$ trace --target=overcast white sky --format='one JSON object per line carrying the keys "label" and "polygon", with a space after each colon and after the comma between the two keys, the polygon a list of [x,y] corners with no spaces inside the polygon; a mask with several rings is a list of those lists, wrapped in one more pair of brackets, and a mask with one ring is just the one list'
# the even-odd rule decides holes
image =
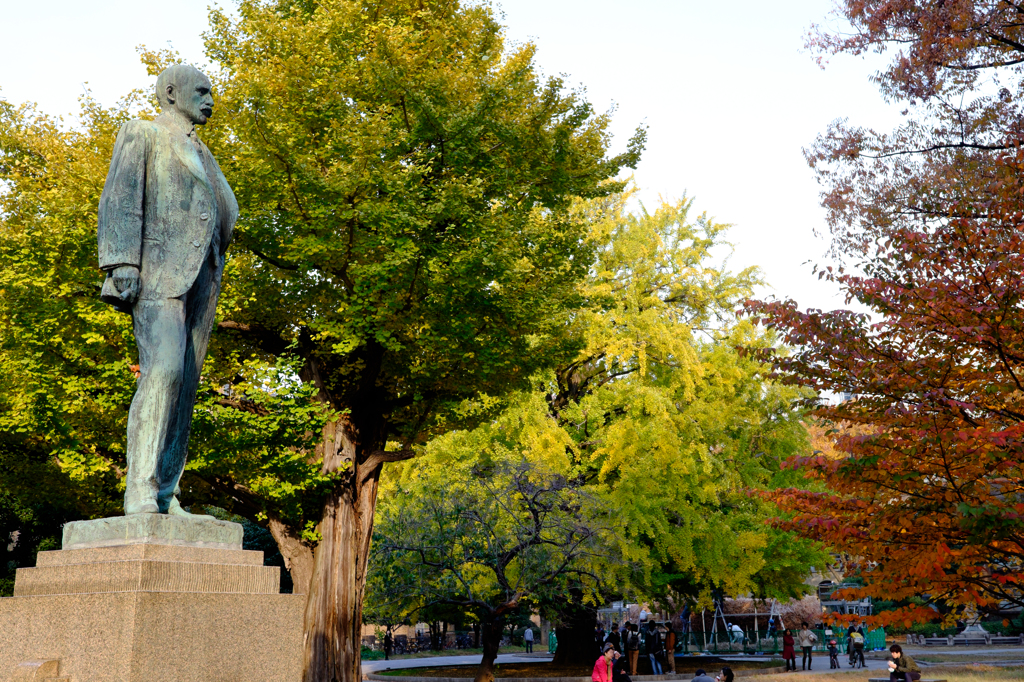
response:
{"label": "overcast white sky", "polygon": [[[816,182],[800,151],[835,118],[847,117],[854,122],[888,130],[899,120],[896,109],[885,104],[867,78],[881,65],[877,59],[838,58],[822,71],[802,46],[809,25],[826,21],[832,0],[735,0],[729,3],[689,0],[506,0],[500,3],[511,40],[536,42],[540,67],[548,74],[564,74],[571,85],[583,85],[599,111],[617,104],[614,131],[620,149],[639,123],[649,126],[648,147],[634,177],[646,204],[687,194],[697,199],[697,208],[735,225],[729,237],[737,245],[732,266],[761,265],[772,288],[761,294],[795,298],[803,307],[844,308],[842,298],[812,276],[810,262],[823,262],[826,243],[812,233],[824,227]],[[73,114],[86,82],[100,102],[108,105],[133,87],[152,85],[134,50],[139,43],[158,48],[171,43],[189,62],[205,62],[200,33],[205,30],[208,0],[174,0],[170,4],[129,0],[0,0],[0,96],[11,102],[35,101],[48,114]]]}

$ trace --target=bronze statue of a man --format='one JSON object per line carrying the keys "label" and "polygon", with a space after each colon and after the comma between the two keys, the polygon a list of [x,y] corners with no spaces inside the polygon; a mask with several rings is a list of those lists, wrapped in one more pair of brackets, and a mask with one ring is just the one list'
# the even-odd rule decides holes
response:
{"label": "bronze statue of a man", "polygon": [[205,124],[212,113],[211,82],[194,67],[175,64],[158,75],[156,91],[163,112],[154,120],[134,120],[125,124],[118,133],[98,212],[98,250],[100,267],[107,272],[101,295],[103,300],[132,315],[141,371],[128,422],[125,514],[158,513],[186,515],[178,500],[178,483],[184,469],[196,392],[214,318],[224,264],[224,256],[238,213],[238,204],[214,157],[197,136],[195,126]]}

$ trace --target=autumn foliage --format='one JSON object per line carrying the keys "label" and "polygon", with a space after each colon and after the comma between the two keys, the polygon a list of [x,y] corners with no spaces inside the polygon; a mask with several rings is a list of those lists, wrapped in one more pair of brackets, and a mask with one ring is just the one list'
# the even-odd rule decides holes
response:
{"label": "autumn foliage", "polygon": [[[938,3],[848,1],[837,10],[855,27],[852,35],[813,34],[812,45],[825,53],[891,49],[892,63],[878,78],[885,95],[908,103],[907,121],[889,135],[836,122],[806,154],[823,185],[837,265],[823,269],[821,276],[840,284],[857,311],[800,311],[794,301],[753,302],[747,310],[779,332],[794,352],[775,358],[776,368],[792,381],[815,389],[855,395],[854,399],[814,408],[814,417],[834,427],[832,436],[843,457],[807,456],[788,462],[818,482],[773,495],[786,512],[779,524],[834,547],[849,571],[858,571],[868,581],[862,593],[893,601],[923,595],[936,605],[994,611],[1009,604],[1024,604],[1024,492],[1021,479],[1024,462],[1024,261],[1024,157],[1020,96],[1001,84],[1019,84],[1024,54],[1019,20],[1024,8],[1011,3],[958,2]],[[934,618],[934,610],[918,608],[884,614],[878,621]]]}

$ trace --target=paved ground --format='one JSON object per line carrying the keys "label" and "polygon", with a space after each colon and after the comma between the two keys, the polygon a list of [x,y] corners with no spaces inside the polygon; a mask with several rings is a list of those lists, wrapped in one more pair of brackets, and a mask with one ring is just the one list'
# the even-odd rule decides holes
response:
{"label": "paved ground", "polygon": [[[473,665],[480,662],[480,654],[460,656],[451,656],[383,661],[365,661],[362,666],[365,674],[387,669],[412,668],[440,665]],[[988,656],[995,654],[1005,654],[1008,661],[1024,659],[1024,647],[1006,648],[906,647],[907,652],[913,656],[932,654],[954,655],[968,657],[981,654]],[[532,661],[536,662],[550,660],[550,656],[542,653],[532,654],[502,654],[497,657],[497,663]],[[827,654],[816,653],[813,662],[813,672],[829,672],[829,663]],[[878,671],[883,678],[887,668],[884,658],[870,658],[866,658],[867,670]],[[844,655],[840,655],[841,671],[851,670]],[[767,660],[769,657],[743,657],[752,660]],[[881,652],[865,652],[869,654],[881,656]],[[797,656],[798,673],[801,661]]]}
{"label": "paved ground", "polygon": [[[391,669],[425,667],[440,665],[471,665],[478,664],[481,659],[480,653],[463,656],[445,656],[411,659],[364,661],[362,667],[364,673],[371,673],[390,668]],[[550,660],[550,657],[542,657],[535,655],[502,654],[497,657],[497,663],[520,662],[530,661],[537,662]]]}
{"label": "paved ground", "polygon": [[[363,661],[362,668],[364,673],[372,673],[387,669],[413,668],[440,665],[472,665],[480,662],[480,654],[463,656],[446,656],[426,658],[391,660]],[[549,660],[551,658],[534,655],[503,654],[497,657],[497,663],[530,661],[535,662]],[[813,672],[829,671],[829,663],[827,654],[823,655],[815,655],[813,662]],[[871,660],[866,660],[868,670],[884,670],[888,668],[883,660]],[[840,656],[841,670],[850,670],[843,656]],[[767,657],[743,657],[752,660],[767,660]],[[797,661],[798,671],[802,660],[798,657]],[[995,652],[1002,653],[1002,649]],[[1021,653],[1019,648],[1016,652]]]}

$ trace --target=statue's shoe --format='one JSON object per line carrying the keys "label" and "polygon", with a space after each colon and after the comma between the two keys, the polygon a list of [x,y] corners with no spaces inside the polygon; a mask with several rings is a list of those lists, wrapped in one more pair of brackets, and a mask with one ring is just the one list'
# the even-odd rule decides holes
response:
{"label": "statue's shoe", "polygon": [[184,510],[181,506],[177,498],[173,497],[169,505],[167,512],[168,515],[176,516],[191,517],[189,518],[216,520],[215,517],[208,515],[193,514]]}

